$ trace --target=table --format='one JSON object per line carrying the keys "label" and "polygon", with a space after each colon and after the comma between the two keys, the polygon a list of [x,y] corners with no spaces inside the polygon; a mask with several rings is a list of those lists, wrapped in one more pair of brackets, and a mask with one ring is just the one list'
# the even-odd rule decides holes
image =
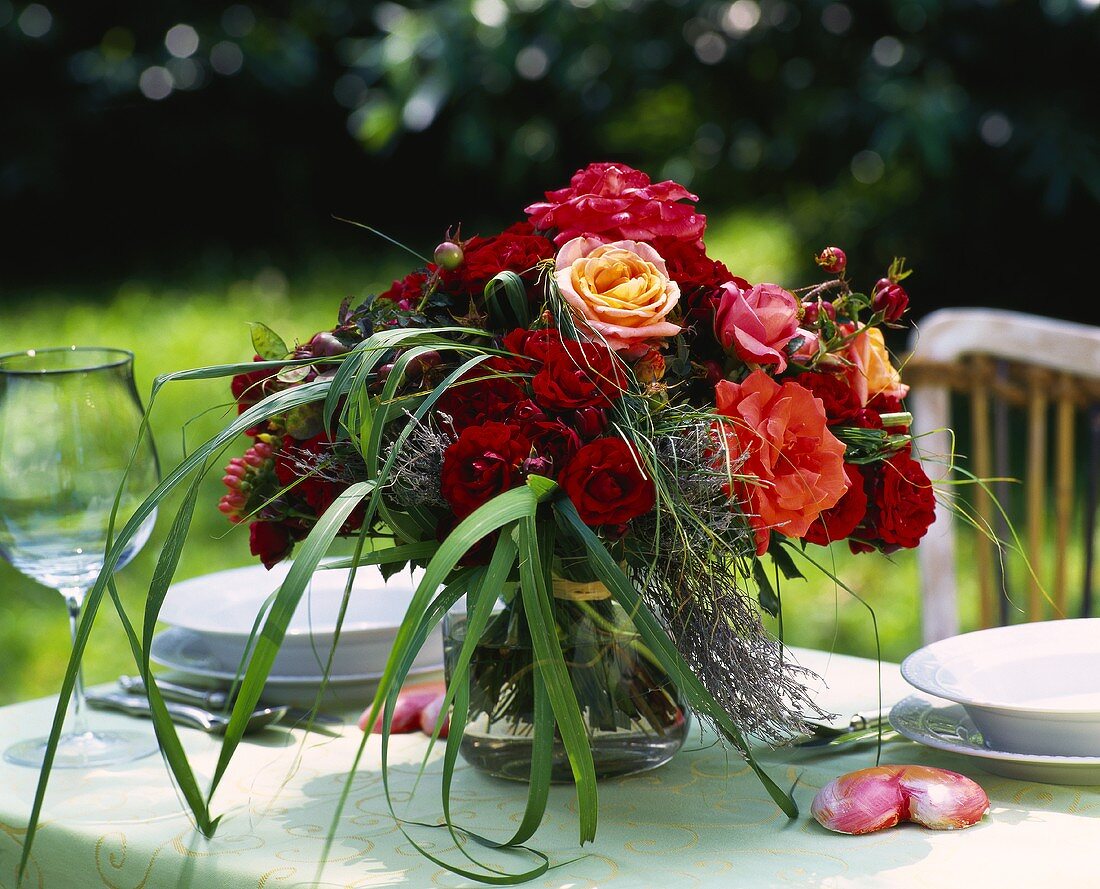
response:
{"label": "table", "polygon": [[[763,750],[759,758],[778,783],[793,790],[803,815],[788,822],[747,767],[705,731],[695,730],[681,754],[660,770],[601,783],[597,841],[579,850],[573,788],[553,787],[545,822],[530,843],[560,865],[528,885],[555,889],[814,886],[822,887],[995,886],[1098,886],[1096,850],[1100,835],[1100,789],[1023,783],[982,771],[979,762],[895,739],[883,746],[882,761],[939,765],[969,774],[984,786],[993,804],[984,822],[965,831],[933,832],[911,824],[857,838],[826,832],[807,814],[816,789],[840,773],[875,764],[873,743],[830,754]],[[83,772],[57,770],[52,777],[26,886],[38,889],[102,889],[336,887],[456,887],[474,885],[421,857],[394,824],[386,806],[378,770],[379,738],[372,737],[327,863],[317,879],[317,864],[338,796],[361,734],[352,724],[337,738],[271,730],[242,746],[213,803],[224,818],[215,837],[207,841],[193,829],[160,759],[154,756],[129,765]],[[455,819],[492,836],[514,828],[525,805],[525,787],[464,768],[455,784]],[[823,704],[840,713],[875,706],[877,665],[871,660],[794,649],[795,656],[825,679],[817,690]],[[11,889],[36,778],[35,771],[0,763],[0,889]],[[47,725],[54,701],[46,699],[0,708],[0,746]],[[391,752],[395,797],[406,798],[427,742],[418,734],[394,737]],[[196,731],[180,729],[201,781],[217,761],[218,741]],[[440,805],[431,768],[413,804],[413,813],[432,821]],[[894,664],[883,664],[884,701],[898,700],[909,691]],[[424,828],[417,838],[448,847],[446,831]],[[104,722],[127,717],[96,713]]]}

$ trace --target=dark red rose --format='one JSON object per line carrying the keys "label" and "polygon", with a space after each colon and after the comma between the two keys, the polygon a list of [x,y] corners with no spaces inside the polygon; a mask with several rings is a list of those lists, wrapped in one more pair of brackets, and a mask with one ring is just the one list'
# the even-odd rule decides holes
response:
{"label": "dark red rose", "polygon": [[476,296],[482,294],[487,283],[501,271],[512,271],[522,276],[529,287],[536,283],[537,275],[536,265],[542,260],[555,256],[555,247],[547,238],[534,234],[530,223],[520,223],[499,234],[488,238],[474,237],[463,245],[464,260],[456,269],[442,273],[442,287],[449,292],[463,295]]}
{"label": "dark red rose", "polygon": [[511,354],[504,356],[495,356],[484,363],[489,367],[505,373],[534,373],[545,357],[552,344],[560,343],[561,337],[557,330],[551,329],[532,330],[525,328],[516,328],[502,338],[500,349]]}
{"label": "dark red rose", "polygon": [[879,511],[877,526],[879,536],[886,544],[906,548],[916,547],[935,519],[935,495],[930,481],[919,462],[913,459],[907,451],[899,451],[883,464],[881,472],[881,482],[876,488],[876,501]]}
{"label": "dark red rose", "polygon": [[825,372],[812,371],[799,374],[795,379],[799,385],[807,389],[823,403],[827,424],[832,425],[849,422],[860,412],[862,407],[858,394],[851,386],[844,376]]}
{"label": "dark red rose", "polygon": [[[331,457],[331,439],[323,433],[301,442],[290,436],[284,436],[283,447],[274,454],[274,466],[275,474],[281,486],[290,489],[286,494],[297,501],[301,501],[319,517],[330,507],[349,485],[326,476],[325,468]],[[363,519],[364,508],[361,503],[347,518],[341,528],[341,534],[350,533],[360,527]]]}
{"label": "dark red rose", "polygon": [[935,519],[935,496],[931,483],[919,462],[913,459],[908,448],[896,453],[887,460],[874,466],[868,481],[868,510],[864,520],[851,536],[849,546],[853,552],[864,552],[876,548],[888,553],[899,549],[916,547]]}
{"label": "dark red rose", "polygon": [[821,513],[803,536],[804,541],[823,546],[835,541],[845,539],[855,530],[866,514],[868,500],[864,484],[864,477],[859,467],[852,464],[844,464],[844,470],[849,482],[849,488],[837,504]]}
{"label": "dark red rose", "polygon": [[879,413],[892,413],[902,411],[902,399],[894,395],[890,395],[881,393],[872,397],[868,404],[868,407]]}
{"label": "dark red rose", "polygon": [[619,362],[608,348],[600,343],[565,340],[550,346],[541,370],[536,374],[531,383],[536,401],[543,407],[554,410],[567,410],[588,407],[606,408],[621,397],[627,380]]}
{"label": "dark red rose", "polygon": [[691,242],[701,242],[707,218],[694,207],[699,198],[671,180],[653,184],[648,175],[621,163],[593,163],[574,174],[569,187],[545,193],[546,201],[530,205],[525,210],[536,229],[543,232],[555,232],[554,241],[558,246],[579,235],[596,235],[609,241],[621,239],[650,241],[661,236]]}
{"label": "dark red rose", "polygon": [[250,551],[254,556],[258,556],[266,568],[270,569],[285,558],[290,552],[293,546],[293,539],[289,531],[280,523],[264,521],[251,522],[249,527],[250,543]]}
{"label": "dark red rose", "polygon": [[610,437],[595,440],[580,449],[559,475],[558,482],[574,504],[582,520],[590,526],[620,525],[649,512],[655,506],[656,496],[654,483],[639,468],[640,461],[633,447],[622,439]]}
{"label": "dark red rose", "polygon": [[[278,368],[267,368],[235,375],[231,381],[231,392],[238,405],[238,415],[284,386],[277,382]],[[245,434],[255,436],[264,431],[267,426],[267,421],[262,421],[255,426],[245,430]],[[253,362],[265,361],[260,355],[254,355]]]}
{"label": "dark red rose", "polygon": [[524,389],[510,378],[493,374],[490,369],[479,366],[473,369],[464,380],[457,381],[446,390],[436,403],[435,411],[449,415],[452,419],[454,432],[460,433],[467,427],[488,422],[504,422],[510,419],[518,404],[528,400]]}
{"label": "dark red rose", "polygon": [[391,301],[395,303],[399,309],[406,311],[414,310],[422,298],[424,288],[429,276],[428,271],[418,270],[408,274],[405,278],[394,281],[389,289],[379,295],[378,299]]}
{"label": "dark red rose", "polygon": [[549,466],[529,467],[529,471],[536,471],[541,475],[553,477],[565,466],[581,447],[582,443],[577,431],[557,419],[544,418],[522,424],[522,431],[529,440],[536,455],[549,461]]}
{"label": "dark red rose", "polygon": [[464,428],[457,440],[445,449],[441,477],[441,491],[457,517],[464,518],[490,499],[516,485],[520,480],[519,466],[529,456],[531,445],[518,426],[496,422],[488,422]]}
{"label": "dark red rose", "polygon": [[605,410],[595,407],[584,407],[574,411],[572,421],[573,426],[583,440],[589,441],[603,434],[607,428],[607,418]]}

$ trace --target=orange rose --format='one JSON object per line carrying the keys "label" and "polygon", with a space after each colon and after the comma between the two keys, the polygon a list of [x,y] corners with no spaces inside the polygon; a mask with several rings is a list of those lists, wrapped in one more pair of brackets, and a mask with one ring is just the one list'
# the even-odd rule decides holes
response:
{"label": "orange rose", "polygon": [[865,328],[849,345],[848,356],[852,363],[848,373],[850,384],[859,397],[862,405],[866,406],[870,400],[880,395],[891,396],[901,400],[908,393],[909,387],[901,382],[900,375],[891,363],[881,330],[876,327]]}
{"label": "orange rose", "polygon": [[648,341],[677,335],[682,328],[664,319],[679,301],[679,286],[669,278],[665,262],[653,247],[645,243],[627,240],[605,243],[596,238],[577,237],[563,245],[556,258],[555,280],[564,299],[612,349],[643,353]]}
{"label": "orange rose", "polygon": [[[754,531],[758,555],[766,552],[771,529],[794,539],[804,535],[821,512],[835,505],[847,491],[848,483],[843,461],[845,446],[827,428],[823,404],[806,389],[791,381],[780,385],[760,369],[738,384],[723,379],[716,386],[716,412],[731,419],[723,424],[726,443],[738,473],[754,481],[735,481],[735,493],[742,501]],[[716,465],[724,469],[724,456]]]}

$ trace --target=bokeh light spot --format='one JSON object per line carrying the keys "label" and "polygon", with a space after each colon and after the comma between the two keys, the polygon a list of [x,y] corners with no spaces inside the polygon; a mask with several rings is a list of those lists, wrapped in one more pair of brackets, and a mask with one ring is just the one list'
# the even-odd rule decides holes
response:
{"label": "bokeh light spot", "polygon": [[36,39],[44,37],[51,30],[53,23],[53,16],[49,9],[40,3],[31,3],[20,14],[17,21],[19,27],[24,35]]}
{"label": "bokeh light spot", "polygon": [[157,101],[165,99],[171,94],[175,86],[173,76],[167,68],[160,66],[152,66],[142,72],[139,79],[139,89],[146,98]]}

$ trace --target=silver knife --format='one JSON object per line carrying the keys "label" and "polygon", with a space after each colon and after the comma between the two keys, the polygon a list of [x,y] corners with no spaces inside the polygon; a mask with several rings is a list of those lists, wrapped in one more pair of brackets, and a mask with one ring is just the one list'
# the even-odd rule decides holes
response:
{"label": "silver knife", "polygon": [[[226,690],[193,687],[165,680],[158,677],[156,682],[157,686],[165,700],[198,705],[211,711],[224,714],[228,709],[230,702],[230,695]],[[119,676],[118,683],[120,689],[129,694],[146,696],[146,688],[140,676]],[[304,723],[310,718],[311,710],[304,708],[285,706],[286,713],[285,721],[292,724]],[[336,716],[319,712],[312,714],[312,720],[316,725],[333,727],[344,725],[344,720]]]}
{"label": "silver knife", "polygon": [[[213,712],[196,704],[165,700],[165,707],[172,721],[213,734],[223,734],[231,721],[228,715]],[[146,696],[119,692],[109,692],[90,690],[86,693],[87,704],[98,709],[108,709],[139,716],[151,717],[151,706]],[[267,707],[257,709],[249,717],[245,727],[245,734],[258,731],[281,720],[286,714],[287,707]]]}

